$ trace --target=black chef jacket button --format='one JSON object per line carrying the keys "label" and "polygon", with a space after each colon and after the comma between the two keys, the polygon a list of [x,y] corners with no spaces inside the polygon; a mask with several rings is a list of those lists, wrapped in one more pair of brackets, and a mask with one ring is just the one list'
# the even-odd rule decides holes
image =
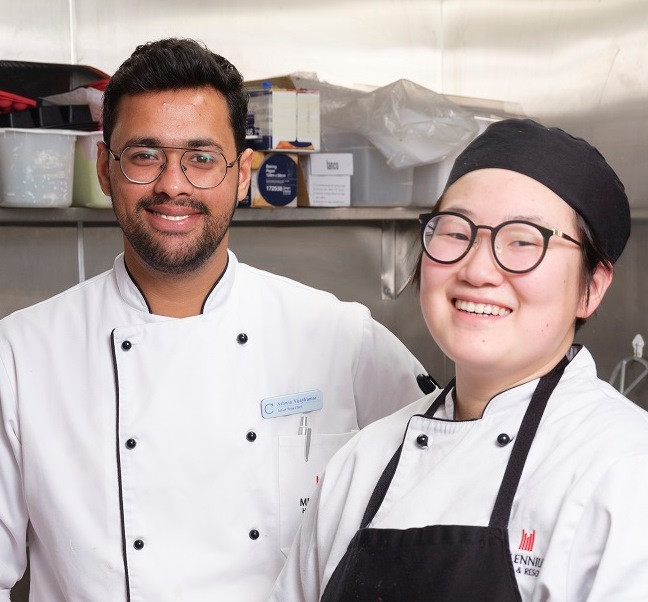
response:
{"label": "black chef jacket button", "polygon": [[259,538],[260,534],[258,530],[254,529],[252,529],[251,531],[250,529],[249,535],[250,539],[255,540],[256,540]]}
{"label": "black chef jacket button", "polygon": [[126,442],[125,444],[128,449],[133,449],[136,447],[137,443],[135,439],[131,438],[129,438]]}
{"label": "black chef jacket button", "polygon": [[246,435],[246,439],[250,442],[254,442],[256,440],[257,436],[257,435],[254,431],[250,430],[252,431],[248,431]]}
{"label": "black chef jacket button", "polygon": [[239,333],[237,337],[237,342],[242,345],[248,342],[248,336],[246,333],[242,332],[243,333]]}
{"label": "black chef jacket button", "polygon": [[141,550],[144,546],[144,541],[140,539],[138,539],[134,541],[133,546],[136,550]]}
{"label": "black chef jacket button", "polygon": [[497,438],[497,442],[499,445],[503,447],[509,444],[511,440],[511,438],[509,435],[505,433],[500,433]]}
{"label": "black chef jacket button", "polygon": [[130,341],[126,340],[122,342],[121,346],[122,350],[127,351],[131,349],[132,348],[132,344]]}
{"label": "black chef jacket button", "polygon": [[422,448],[427,448],[428,446],[428,436],[424,434],[421,434],[417,436],[416,441],[417,445]]}

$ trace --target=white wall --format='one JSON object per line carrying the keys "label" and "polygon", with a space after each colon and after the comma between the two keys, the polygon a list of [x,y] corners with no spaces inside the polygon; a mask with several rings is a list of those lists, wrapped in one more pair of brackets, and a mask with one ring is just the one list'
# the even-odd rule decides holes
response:
{"label": "white wall", "polygon": [[347,86],[379,86],[405,77],[440,93],[518,102],[526,114],[552,125],[560,125],[591,140],[603,152],[625,181],[633,206],[648,208],[648,184],[643,163],[648,151],[648,8],[647,0],[353,0],[235,0],[9,0],[0,0],[0,59],[90,64],[111,74],[140,42],[171,35],[195,37],[231,60],[249,80],[299,71],[314,72],[323,80]]}

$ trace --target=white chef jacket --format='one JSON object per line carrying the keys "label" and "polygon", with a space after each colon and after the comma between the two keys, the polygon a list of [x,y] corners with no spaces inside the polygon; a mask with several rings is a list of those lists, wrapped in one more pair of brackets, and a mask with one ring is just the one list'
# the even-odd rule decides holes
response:
{"label": "white chef jacket", "polygon": [[[648,414],[598,378],[592,356],[583,347],[570,363],[550,398],[524,468],[514,501],[509,524],[509,545],[515,574],[523,600],[565,602],[627,602],[648,600]],[[498,394],[489,402],[481,419],[454,422],[452,394],[432,419],[421,418],[439,391],[364,429],[333,457],[313,499],[270,600],[289,602],[318,601],[359,525],[374,487],[395,450],[403,442],[401,457],[383,504],[368,527],[382,529],[404,529],[438,524],[487,526],[513,445],[498,446],[497,437],[504,432],[514,440],[538,379]],[[420,434],[428,435],[428,448],[417,445],[416,439]]]}
{"label": "white chef jacket", "polygon": [[[113,269],[33,307],[18,311],[0,322],[0,600],[9,601],[9,590],[25,569],[25,532],[30,543],[31,600],[49,601],[265,601],[326,461],[357,429],[421,396],[415,377],[424,369],[391,333],[372,319],[364,305],[340,302],[332,295],[239,263],[230,252],[226,272],[209,295],[201,315],[180,319],[152,315],[119,255]],[[297,433],[303,415],[312,431],[308,463],[305,459],[305,436]],[[281,417],[262,417],[263,408],[284,408]],[[324,405],[310,412],[314,398]]]}

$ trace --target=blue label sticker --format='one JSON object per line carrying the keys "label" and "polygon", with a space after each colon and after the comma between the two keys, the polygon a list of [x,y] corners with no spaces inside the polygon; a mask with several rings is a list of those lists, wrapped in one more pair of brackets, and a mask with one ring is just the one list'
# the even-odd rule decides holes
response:
{"label": "blue label sticker", "polygon": [[258,172],[258,187],[263,197],[270,205],[277,206],[285,206],[294,200],[297,195],[297,163],[289,156],[278,154],[270,154],[263,162]]}
{"label": "blue label sticker", "polygon": [[303,413],[321,409],[323,406],[323,396],[321,390],[313,390],[302,392],[267,398],[262,400],[260,406],[262,417],[268,419],[280,417],[298,413]]}

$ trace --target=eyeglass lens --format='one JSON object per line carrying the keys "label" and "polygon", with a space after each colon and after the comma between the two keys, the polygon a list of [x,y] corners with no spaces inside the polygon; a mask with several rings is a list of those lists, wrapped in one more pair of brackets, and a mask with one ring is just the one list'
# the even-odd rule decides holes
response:
{"label": "eyeglass lens", "polygon": [[[181,154],[180,162],[182,169],[190,183],[199,188],[211,188],[219,185],[225,177],[227,170],[227,161],[221,153],[201,150],[186,150]],[[162,148],[133,146],[125,148],[120,157],[120,162],[123,173],[131,182],[145,184],[153,182],[165,168],[168,160],[166,152]]]}
{"label": "eyeglass lens", "polygon": [[[531,224],[520,222],[509,222],[492,232],[492,246],[497,260],[504,269],[514,272],[524,272],[534,268],[542,260],[546,247],[546,240],[541,231]],[[434,217],[428,221],[423,232],[423,241],[425,249],[432,259],[441,263],[453,263],[460,260],[468,252],[477,232],[477,226],[463,216],[443,214]]]}

